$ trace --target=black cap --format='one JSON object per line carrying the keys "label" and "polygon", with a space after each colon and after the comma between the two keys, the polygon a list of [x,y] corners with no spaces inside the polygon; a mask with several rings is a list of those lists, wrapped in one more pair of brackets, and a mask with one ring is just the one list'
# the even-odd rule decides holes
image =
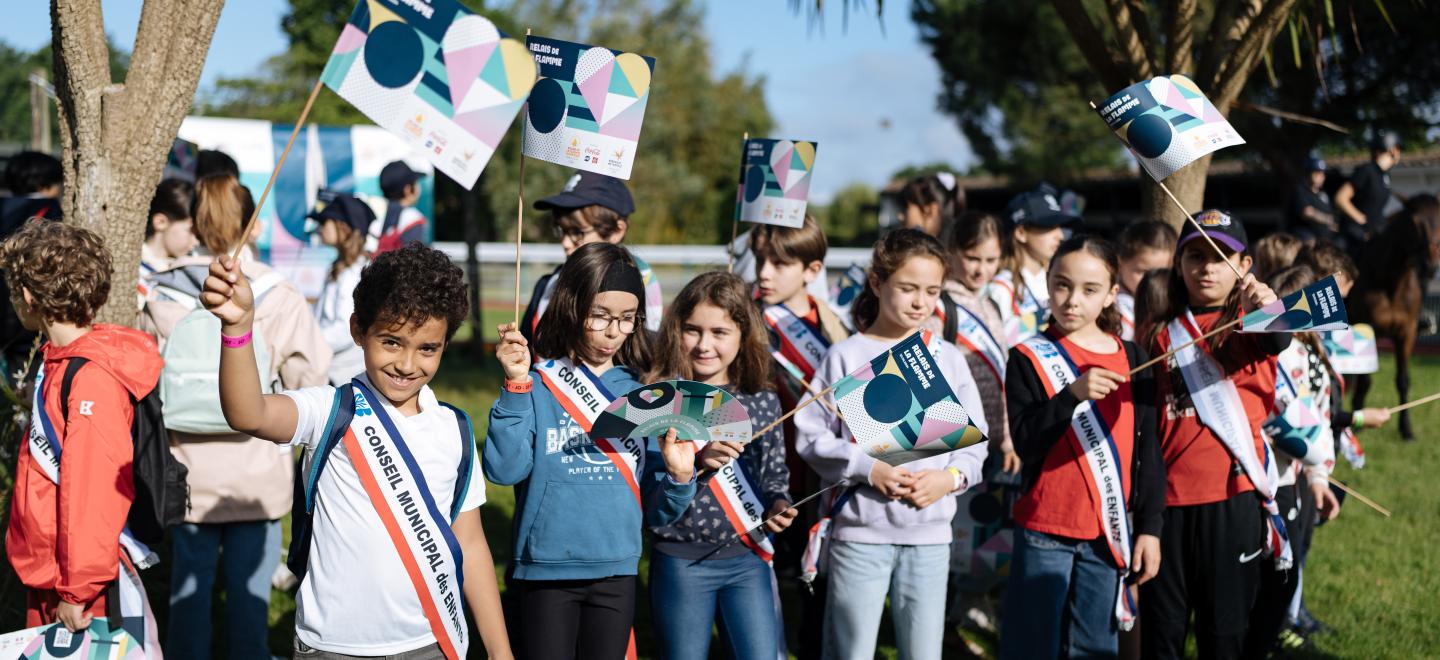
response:
{"label": "black cap", "polygon": [[1370,147],[1373,152],[1383,152],[1391,149],[1400,147],[1400,142],[1398,137],[1393,131],[1379,130],[1375,130],[1372,134],[1370,143]]}
{"label": "black cap", "polygon": [[534,205],[535,209],[544,210],[557,209],[563,211],[594,205],[604,206],[624,218],[628,218],[636,209],[630,192],[623,182],[615,178],[595,173],[582,171],[571,177],[561,193],[537,201]]}
{"label": "black cap", "polygon": [[403,196],[405,187],[421,179],[424,175],[413,170],[403,161],[397,160],[386,165],[380,172],[379,182],[382,193],[389,199],[397,199]]}
{"label": "black cap", "polygon": [[1177,250],[1182,248],[1189,241],[1202,238],[1195,225],[1198,224],[1210,238],[1220,245],[1237,252],[1245,252],[1248,248],[1248,237],[1242,223],[1228,212],[1216,209],[1209,209],[1194,215],[1195,223],[1185,223],[1178,239]]}
{"label": "black cap", "polygon": [[1323,172],[1328,170],[1327,164],[1320,156],[1312,156],[1307,158],[1306,165],[1307,172]]}
{"label": "black cap", "polygon": [[370,226],[376,217],[368,205],[351,195],[329,191],[319,191],[314,209],[306,216],[321,225],[328,220],[334,220],[343,223],[360,232],[368,232]]}
{"label": "black cap", "polygon": [[1082,222],[1082,217],[1065,209],[1061,202],[1061,194],[1049,185],[1043,184],[1034,190],[1019,194],[1010,201],[1006,208],[1005,217],[1012,225],[1048,226],[1052,227],[1073,225]]}

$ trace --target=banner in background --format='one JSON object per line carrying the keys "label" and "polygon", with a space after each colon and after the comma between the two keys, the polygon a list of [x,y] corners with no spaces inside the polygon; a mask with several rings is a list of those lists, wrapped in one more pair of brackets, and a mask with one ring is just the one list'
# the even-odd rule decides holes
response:
{"label": "banner in background", "polygon": [[505,37],[488,18],[470,12],[454,0],[427,0],[422,3],[361,0],[343,28],[320,80],[376,123],[401,138],[463,187],[471,189],[529,94],[537,76],[534,62],[521,42]]}
{"label": "banner in background", "polygon": [[1347,330],[1338,330],[1322,333],[1324,347],[1336,371],[1341,374],[1372,374],[1379,371],[1378,347],[1374,328],[1367,324],[1354,324]]}
{"label": "banner in background", "polygon": [[[302,132],[279,174],[257,222],[261,233],[256,243],[261,258],[294,282],[307,297],[317,297],[335,255],[334,249],[320,245],[304,232],[306,215],[313,205],[319,190],[327,189],[354,194],[368,203],[383,219],[386,203],[379,187],[379,171],[390,162],[403,159],[412,169],[427,175],[418,182],[422,195],[414,207],[433,219],[433,168],[428,161],[417,156],[404,140],[381,128],[364,125],[340,127],[310,125]],[[180,128],[178,136],[202,149],[220,150],[238,161],[241,182],[258,199],[294,126],[258,120],[199,117],[186,117]]]}
{"label": "banner in background", "polygon": [[797,228],[803,225],[818,144],[814,142],[752,138],[745,141],[742,156],[742,176],[740,184],[739,218],[747,222],[771,224]]}
{"label": "banner in background", "polygon": [[532,36],[527,38],[527,44],[542,77],[535,84],[527,105],[523,154],[530,157],[564,166],[629,180],[649,96],[655,63],[654,58],[554,39]]}
{"label": "banner in background", "polygon": [[1154,180],[1161,181],[1191,162],[1220,149],[1245,142],[1193,81],[1182,75],[1158,76],[1130,86],[1107,98],[1096,110],[1114,133],[1132,152],[1142,167]]}

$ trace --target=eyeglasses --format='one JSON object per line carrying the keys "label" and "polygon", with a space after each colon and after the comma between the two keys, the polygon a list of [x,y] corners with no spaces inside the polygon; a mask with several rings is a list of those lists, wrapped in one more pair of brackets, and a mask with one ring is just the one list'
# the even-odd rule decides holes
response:
{"label": "eyeglasses", "polygon": [[563,239],[568,238],[577,243],[590,233],[598,233],[593,227],[568,228],[557,226],[553,228],[554,236],[558,239]]}
{"label": "eyeglasses", "polygon": [[618,317],[601,312],[593,312],[585,318],[585,326],[588,331],[603,332],[608,330],[612,324],[617,324],[619,331],[623,334],[633,334],[640,317],[633,315]]}

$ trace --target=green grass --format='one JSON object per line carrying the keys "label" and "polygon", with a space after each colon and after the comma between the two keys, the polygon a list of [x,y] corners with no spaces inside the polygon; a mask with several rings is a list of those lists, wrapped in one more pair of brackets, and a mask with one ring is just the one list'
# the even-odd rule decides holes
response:
{"label": "green grass", "polygon": [[[1440,620],[1440,549],[1434,541],[1440,537],[1440,489],[1429,487],[1440,470],[1440,446],[1427,430],[1440,425],[1440,404],[1416,409],[1414,423],[1420,440],[1403,444],[1393,427],[1369,431],[1360,436],[1368,457],[1368,467],[1356,472],[1341,460],[1336,477],[1395,512],[1388,520],[1352,498],[1347,500],[1338,519],[1317,530],[1305,580],[1306,602],[1311,611],[1333,629],[1330,633],[1316,637],[1313,658],[1416,658],[1440,654],[1440,632],[1433,623]],[[476,353],[461,345],[449,354],[433,385],[441,399],[468,410],[474,418],[482,442],[489,410],[499,390],[501,375],[493,356]],[[501,575],[511,551],[510,522],[515,509],[511,488],[487,484],[487,505],[482,509],[486,531]],[[287,656],[293,631],[293,601],[289,595],[275,591],[271,608],[271,648]],[[648,569],[643,559],[640,572],[642,587],[636,623],[637,641],[641,657],[657,657],[644,583]],[[1440,390],[1440,358],[1417,357],[1412,370],[1412,398]],[[1387,356],[1368,403],[1372,406],[1393,405],[1397,400],[1393,389],[1391,359]],[[793,580],[781,580],[787,614],[793,616],[797,596]],[[882,631],[880,657],[895,657],[887,624]],[[157,608],[162,610],[166,592],[154,589],[150,593]],[[786,621],[794,652],[795,621]],[[948,648],[945,657],[963,657]]]}

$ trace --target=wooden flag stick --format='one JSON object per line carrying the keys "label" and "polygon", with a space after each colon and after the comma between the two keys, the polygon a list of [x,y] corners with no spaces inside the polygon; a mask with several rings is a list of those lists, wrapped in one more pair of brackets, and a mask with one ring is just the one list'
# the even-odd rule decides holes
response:
{"label": "wooden flag stick", "polygon": [[1332,476],[1328,477],[1329,483],[1362,502],[1388,518],[1392,517],[1392,513],[1388,510],[1372,500],[1349,487]]}
{"label": "wooden flag stick", "polygon": [[1216,335],[1228,329],[1238,325],[1242,322],[1243,317],[1215,328],[1197,338],[1191,340],[1145,362],[1130,371],[1126,377],[1132,377],[1136,374],[1151,366],[1167,359],[1175,353]]}
{"label": "wooden flag stick", "polygon": [[[811,383],[804,380],[780,364],[779,370],[787,376],[793,381],[801,385],[814,396],[819,396]],[[821,400],[821,404],[830,412],[843,422],[845,421],[843,416],[833,405],[826,401]]]}
{"label": "wooden flag stick", "polygon": [[[520,139],[519,170],[517,209],[517,224],[515,248],[514,316],[514,324],[517,332],[520,328],[521,314],[521,281],[523,222],[525,203],[524,199],[525,167],[526,158],[525,153],[525,139],[528,116],[522,119],[522,126]],[[526,32],[527,42],[532,30],[527,28]],[[528,100],[524,107],[528,114]],[[536,74],[538,80],[538,68]]]}
{"label": "wooden flag stick", "polygon": [[[1191,214],[1168,188],[1162,180],[1156,179],[1156,182],[1175,205],[1206,241],[1210,245],[1237,277],[1237,284],[1245,278],[1236,265],[1227,258],[1225,254],[1208,234],[1207,234]],[[1092,109],[1097,109],[1092,100],[1089,104]]]}
{"label": "wooden flag stick", "polygon": [[1440,399],[1440,393],[1436,393],[1417,400],[1409,402],[1387,409],[1387,412],[1392,414],[1404,411],[1414,407]]}
{"label": "wooden flag stick", "polygon": [[838,482],[826,487],[809,495],[797,502],[790,504],[787,508],[764,520],[760,524],[753,528],[747,530],[743,533],[738,533],[728,540],[725,546],[754,532],[763,528],[766,524],[779,517],[789,510],[796,509],[812,500],[829,491],[844,484],[844,482]]}
{"label": "wooden flag stick", "polygon": [[835,388],[835,384],[832,384],[799,404],[794,408],[777,419],[773,422],[752,435],[752,437],[758,438],[779,425],[792,416],[812,403],[820,399]]}
{"label": "wooden flag stick", "polygon": [[258,201],[240,236],[240,240],[234,249],[232,255],[232,259],[238,259],[255,224],[269,194],[313,106],[323,86],[323,82],[318,79],[306,101],[286,144]]}
{"label": "wooden flag stick", "polygon": [[737,199],[737,207],[732,218],[732,231],[731,240],[727,248],[727,252],[729,256],[727,271],[733,273],[736,256],[735,249],[735,243],[738,238],[738,225],[740,213],[740,204],[743,204],[745,167],[744,166],[746,149],[748,146],[748,131],[742,133],[742,165],[740,181],[740,199]]}

